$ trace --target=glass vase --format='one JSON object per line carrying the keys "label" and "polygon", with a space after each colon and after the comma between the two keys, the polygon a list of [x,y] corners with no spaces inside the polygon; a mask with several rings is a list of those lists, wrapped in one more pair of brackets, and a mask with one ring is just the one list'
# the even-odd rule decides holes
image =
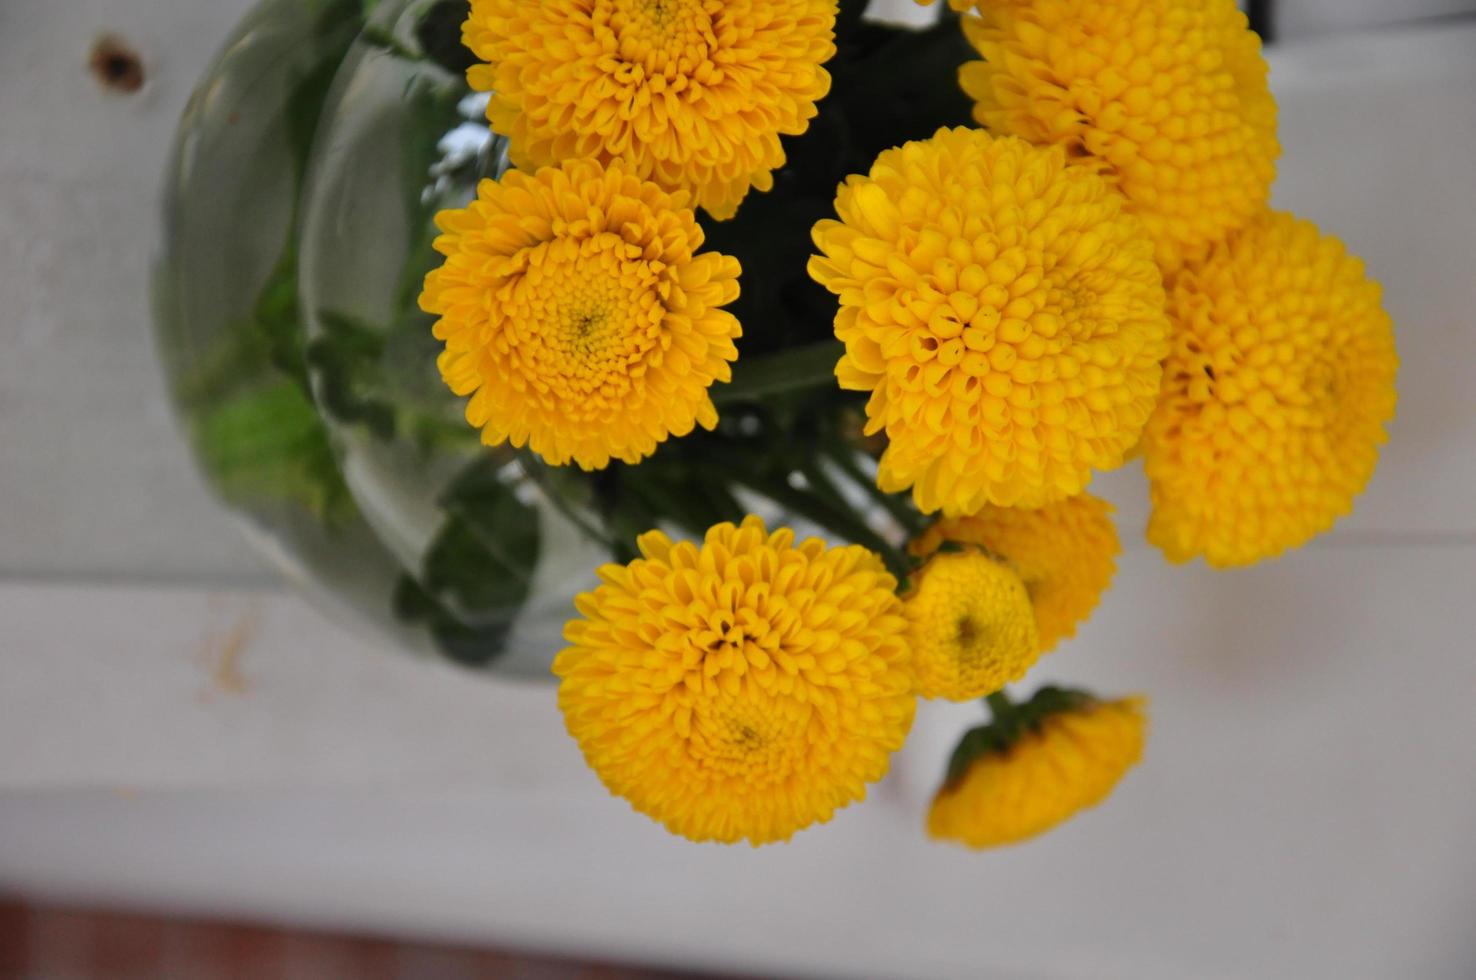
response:
{"label": "glass vase", "polygon": [[[829,214],[836,180],[863,167],[895,134],[921,135],[966,114],[950,76],[963,49],[954,32],[921,33],[861,23],[858,3],[844,4],[838,27],[852,63],[837,63],[833,109],[816,119],[767,194],[753,194],[733,222],[702,221],[709,245],[742,259],[744,292],[732,309],[746,326],[733,384],[713,393],[721,416],[716,430],[670,440],[637,467],[616,462],[598,473],[547,465],[527,451],[483,445],[435,366],[441,347],[417,301],[425,274],[437,265],[435,214],[471,201],[481,180],[498,178],[509,166],[505,143],[485,122],[486,97],[468,90],[460,31],[466,0],[262,0],[228,42],[184,113],[168,179],[155,293],[161,349],[175,402],[205,477],[278,566],[320,600],[411,650],[434,651],[479,669],[547,678],[576,594],[595,585],[600,564],[634,557],[636,535],[657,526],[685,538],[750,513],[831,539],[865,544],[893,557],[917,517],[906,502],[876,491],[875,443],[863,436],[864,398],[838,389],[831,374],[839,351],[830,330],[833,301],[805,275],[810,223]],[[877,58],[914,67],[883,93],[872,84]]]}

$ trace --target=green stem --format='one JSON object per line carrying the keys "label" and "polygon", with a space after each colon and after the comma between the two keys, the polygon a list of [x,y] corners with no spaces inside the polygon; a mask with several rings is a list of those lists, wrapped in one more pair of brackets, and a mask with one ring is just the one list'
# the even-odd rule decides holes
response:
{"label": "green stem", "polygon": [[987,696],[985,700],[992,716],[991,727],[997,736],[1007,744],[1013,743],[1021,734],[1028,718],[1013,702],[1004,688]]}
{"label": "green stem", "polygon": [[1006,690],[1002,689],[986,696],[985,700],[993,716],[998,720],[1015,714],[1015,705]]}
{"label": "green stem", "polygon": [[874,531],[855,515],[831,506],[818,496],[795,490],[780,478],[762,478],[758,475],[734,469],[727,474],[731,480],[769,498],[797,515],[812,521],[828,531],[844,539],[871,549],[879,555],[892,573],[900,580],[905,580],[910,572],[912,563],[908,557]]}
{"label": "green stem", "polygon": [[656,482],[641,480],[638,468],[624,484],[628,492],[633,493],[643,501],[651,513],[660,515],[679,526],[686,532],[700,538],[716,521],[701,513],[699,505],[704,501],[701,495],[687,495],[686,499],[680,499]]}
{"label": "green stem", "polygon": [[714,387],[711,392],[714,403],[720,405],[753,400],[775,394],[835,384],[835,365],[845,351],[840,343],[832,339],[747,359],[739,357],[731,383]]}
{"label": "green stem", "polygon": [[492,557],[504,572],[515,578],[525,587],[530,585],[532,576],[531,569],[526,570],[523,564],[514,555],[509,555],[502,539],[496,534],[489,532],[475,511],[458,502],[452,502],[445,505],[446,513],[459,520],[466,533]]}
{"label": "green stem", "polygon": [[830,457],[849,479],[861,487],[902,526],[910,538],[917,537],[926,529],[926,520],[909,505],[905,498],[882,491],[873,478],[868,477],[855,462],[855,451],[844,445],[837,445],[830,451]]}
{"label": "green stem", "polygon": [[401,41],[383,28],[376,25],[371,25],[364,28],[359,37],[366,43],[401,59],[414,62],[422,60],[421,54],[404,45]]}
{"label": "green stem", "polygon": [[573,504],[565,498],[559,487],[555,486],[543,473],[541,462],[521,456],[519,461],[526,476],[539,487],[542,495],[572,524],[596,543],[614,552],[618,550],[618,540],[593,523]]}
{"label": "green stem", "polygon": [[847,511],[851,510],[852,505],[821,466],[816,458],[811,456],[801,465],[800,470],[813,491],[833,507]]}

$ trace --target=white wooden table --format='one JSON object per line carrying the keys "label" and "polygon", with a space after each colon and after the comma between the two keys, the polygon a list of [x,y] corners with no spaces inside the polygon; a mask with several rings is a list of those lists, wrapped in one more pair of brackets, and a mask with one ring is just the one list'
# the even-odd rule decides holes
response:
{"label": "white wooden table", "polygon": [[[1378,473],[1355,515],[1318,544],[1277,563],[1230,574],[1170,567],[1142,542],[1143,486],[1133,470],[1104,479],[1130,541],[1114,590],[1082,637],[1047,660],[1038,677],[1153,695],[1154,728],[1147,759],[1104,807],[1027,847],[978,856],[923,841],[920,818],[952,740],[976,710],[930,705],[874,799],[784,847],[719,849],[678,842],[604,793],[562,731],[549,686],[500,684],[375,648],[278,589],[196,481],[165,405],[147,326],[146,270],[162,151],[188,89],[246,0],[5,0],[0,5],[0,582],[0,887],[65,899],[109,901],[762,972],[899,977],[1468,977],[1476,973],[1476,611],[1476,324],[1476,28],[1457,24],[1288,42],[1271,55],[1285,150],[1276,199],[1343,235],[1385,284],[1403,359],[1400,414]],[[102,94],[85,71],[86,46],[100,29],[114,29],[145,49],[152,81],[135,99]]]}

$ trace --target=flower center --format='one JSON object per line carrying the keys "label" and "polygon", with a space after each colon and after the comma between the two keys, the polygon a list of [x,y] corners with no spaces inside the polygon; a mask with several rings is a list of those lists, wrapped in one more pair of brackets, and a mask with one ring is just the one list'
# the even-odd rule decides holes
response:
{"label": "flower center", "polygon": [[738,778],[750,786],[782,782],[794,771],[805,764],[811,746],[807,734],[810,712],[806,707],[789,699],[756,699],[750,696],[739,699],[720,699],[709,707],[710,721],[695,723],[689,749],[708,771]]}
{"label": "flower center", "polygon": [[981,614],[980,610],[970,610],[960,614],[956,622],[955,637],[957,662],[960,673],[966,675],[978,669],[985,661],[991,653],[991,639],[994,632],[988,619],[987,612]]}
{"label": "flower center", "polygon": [[803,761],[812,707],[781,692],[784,663],[795,666],[782,642],[783,629],[769,619],[764,610],[746,606],[734,584],[724,583],[711,598],[713,606],[693,624],[688,635],[694,657],[685,662],[689,680],[682,686],[698,700],[707,702],[705,723],[694,722],[690,751],[710,770],[761,782],[780,780]]}
{"label": "flower center", "polygon": [[1309,365],[1303,389],[1315,400],[1322,403],[1336,405],[1340,388],[1338,366],[1330,357],[1320,357]]}
{"label": "flower center", "polygon": [[570,353],[587,353],[594,349],[601,340],[611,318],[609,305],[596,303],[581,311],[571,311],[566,314],[562,327],[561,345]]}
{"label": "flower center", "polygon": [[644,0],[643,9],[646,16],[660,26],[665,27],[677,17],[681,4],[680,0]]}
{"label": "flower center", "polygon": [[621,59],[629,64],[641,66],[648,75],[660,74],[670,78],[691,74],[717,44],[713,26],[714,14],[722,9],[722,4],[707,0],[609,0],[596,6],[595,21],[605,19],[618,40]]}
{"label": "flower center", "polygon": [[530,250],[526,271],[494,300],[507,303],[508,341],[512,361],[522,379],[571,418],[601,417],[624,404],[623,396],[641,383],[649,357],[663,345],[665,311],[656,288],[661,275],[650,263],[631,255],[631,247],[614,234],[603,233],[584,240],[557,239]]}
{"label": "flower center", "polygon": [[743,752],[751,752],[762,748],[769,739],[752,725],[729,718],[729,740],[731,745]]}

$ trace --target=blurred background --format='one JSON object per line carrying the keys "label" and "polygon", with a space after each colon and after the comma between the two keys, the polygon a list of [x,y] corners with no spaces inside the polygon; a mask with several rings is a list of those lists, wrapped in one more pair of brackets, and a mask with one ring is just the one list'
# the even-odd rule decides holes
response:
{"label": "blurred background", "polygon": [[[1117,506],[1126,548],[1113,591],[1081,637],[1038,669],[1039,677],[1152,696],[1155,726],[1146,759],[1105,806],[1022,848],[977,855],[925,842],[921,817],[953,739],[977,709],[928,704],[887,782],[825,829],[761,851],[687,845],[607,796],[563,732],[549,685],[497,681],[402,656],[326,618],[282,586],[199,482],[168,405],[151,334],[148,291],[161,177],[172,132],[192,87],[252,0],[0,0],[0,576],[0,977],[630,977],[664,970],[744,977],[1476,977],[1476,619],[1469,596],[1476,581],[1476,273],[1476,1],[1267,0],[1249,5],[1266,35],[1284,148],[1274,200],[1342,237],[1384,284],[1401,351],[1400,410],[1375,478],[1352,518],[1292,557],[1233,574],[1169,566],[1141,540],[1147,493],[1135,466],[1098,481]],[[876,14],[918,18],[912,0],[877,0]]]}

